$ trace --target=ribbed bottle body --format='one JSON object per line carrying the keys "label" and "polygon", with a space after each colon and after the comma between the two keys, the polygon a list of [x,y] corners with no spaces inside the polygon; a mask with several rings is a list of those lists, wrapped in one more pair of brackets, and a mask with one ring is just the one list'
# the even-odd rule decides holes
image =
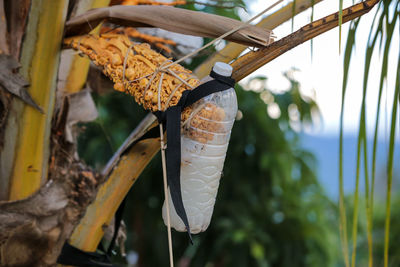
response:
{"label": "ribbed bottle body", "polygon": [[[188,217],[191,233],[198,233],[206,230],[210,223],[218,190],[231,132],[238,108],[236,94],[233,88],[212,94],[198,101],[192,105],[192,113],[182,127],[181,134],[181,168],[180,177],[183,203]],[[171,226],[178,231],[186,231],[186,227],[177,214],[172,203],[171,197],[169,194],[169,202],[171,221]],[[167,223],[166,210],[165,201],[162,214],[165,224]],[[206,81],[211,78],[205,78]]]}

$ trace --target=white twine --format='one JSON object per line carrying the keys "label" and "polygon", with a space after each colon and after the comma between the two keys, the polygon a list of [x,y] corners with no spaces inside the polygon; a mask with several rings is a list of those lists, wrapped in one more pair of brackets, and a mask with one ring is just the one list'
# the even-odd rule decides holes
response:
{"label": "white twine", "polygon": [[[173,255],[172,239],[171,230],[170,214],[169,203],[169,199],[167,183],[166,162],[165,150],[166,148],[164,140],[164,132],[163,128],[162,123],[159,124],[160,132],[160,139],[161,153],[162,159],[163,179],[163,183],[165,199],[166,206],[167,212],[167,224],[168,244],[169,250],[170,266],[172,267],[174,266]],[[164,73],[161,73],[160,81],[158,87],[158,109],[161,110],[161,103],[160,98]]]}
{"label": "white twine", "polygon": [[[142,96],[144,102],[145,96],[145,95],[148,89],[155,78],[157,74],[157,72],[154,72],[152,76],[148,82],[144,90]],[[158,103],[159,105],[161,104],[159,103]]]}
{"label": "white twine", "polygon": [[164,141],[164,132],[163,128],[162,123],[159,124],[160,132],[161,152],[162,161],[163,179],[164,191],[166,207],[167,219],[167,225],[168,243],[169,251],[170,267],[174,267],[173,252],[172,242],[171,227],[170,217],[169,200],[167,184],[166,162],[165,149],[166,149]]}
{"label": "white twine", "polygon": [[189,117],[182,123],[182,127],[186,126],[186,125],[197,113],[198,112],[205,107],[206,103],[203,103],[200,105],[192,111]]}
{"label": "white twine", "polygon": [[[131,44],[127,50],[124,60],[123,65],[123,84],[124,86],[125,78],[126,65],[129,53],[133,47],[134,45],[135,44]],[[135,53],[133,49],[132,52],[133,50],[133,54]]]}
{"label": "white twine", "polygon": [[173,91],[171,93],[166,102],[165,107],[168,107],[171,100],[174,95],[177,91],[184,83],[182,81],[181,83],[177,85]]}
{"label": "white twine", "polygon": [[165,68],[167,68],[171,66],[179,63],[196,54],[215,43],[216,42],[239,30],[250,25],[251,21],[252,22],[277,5],[285,0],[279,0],[273,4],[265,9],[249,20],[244,23],[220,36],[202,47],[183,57],[166,66]]}

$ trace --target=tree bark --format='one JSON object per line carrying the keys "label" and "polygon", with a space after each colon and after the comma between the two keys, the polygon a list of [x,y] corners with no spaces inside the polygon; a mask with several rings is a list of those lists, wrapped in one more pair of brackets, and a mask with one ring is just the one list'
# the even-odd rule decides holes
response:
{"label": "tree bark", "polygon": [[53,119],[51,145],[51,161],[49,167],[49,181],[35,193],[27,198],[20,200],[0,203],[0,266],[51,266],[55,263],[62,247],[85,213],[87,207],[93,200],[102,181],[102,176],[94,172],[72,156],[76,153],[74,144],[67,141],[63,133],[66,124],[69,104],[66,98],[62,108]]}
{"label": "tree bark", "polygon": [[[0,29],[0,49],[1,57],[13,64],[3,65],[0,92],[0,194],[0,208],[0,266],[51,266],[55,264],[62,247],[85,213],[87,207],[93,200],[103,177],[80,162],[75,156],[77,154],[75,145],[66,139],[65,131],[68,117],[71,97],[61,96],[60,107],[54,110],[56,83],[63,30],[68,9],[72,7],[67,0],[18,0],[14,1],[0,1],[0,13],[5,16]],[[43,108],[44,114],[22,102],[21,90],[26,88],[28,84],[27,90],[35,102]],[[9,86],[12,79],[17,80],[20,87]],[[15,60],[19,60],[21,67],[19,74],[16,67]],[[108,0],[92,0],[97,3],[106,3]]]}

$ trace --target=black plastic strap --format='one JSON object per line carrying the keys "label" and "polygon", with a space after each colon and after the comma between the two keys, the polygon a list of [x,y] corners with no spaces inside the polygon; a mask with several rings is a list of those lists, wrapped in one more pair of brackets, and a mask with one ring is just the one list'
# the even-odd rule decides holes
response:
{"label": "black plastic strap", "polygon": [[126,203],[127,196],[126,195],[124,199],[118,208],[115,215],[114,220],[114,231],[113,236],[110,243],[106,254],[110,256],[115,245],[116,240],[118,236],[119,230],[121,225],[122,219],[123,214]]}
{"label": "black plastic strap", "polygon": [[164,112],[154,112],[160,123],[166,123],[167,139],[166,159],[167,175],[167,179],[173,204],[177,214],[182,220],[186,227],[191,243],[193,243],[192,240],[189,223],[182,199],[180,176],[181,152],[181,113],[184,108],[209,95],[214,93],[226,90],[234,86],[234,81],[232,78],[219,75],[213,72],[209,75],[215,79],[200,85],[194,89],[184,91],[177,105],[169,108]]}
{"label": "black plastic strap", "polygon": [[225,83],[231,87],[234,87],[235,83],[235,80],[231,77],[221,75],[217,73],[212,70],[210,73],[210,77],[214,78],[214,79],[219,81]]}
{"label": "black plastic strap", "polygon": [[63,247],[61,253],[57,259],[57,263],[65,265],[70,265],[80,267],[116,267],[118,266],[111,264],[108,255],[94,252],[86,252],[79,249],[73,246],[66,242]]}
{"label": "black plastic strap", "polygon": [[166,112],[166,119],[167,143],[166,156],[167,178],[168,184],[170,191],[171,198],[175,208],[177,215],[181,218],[185,225],[188,232],[189,238],[191,243],[193,243],[190,231],[190,228],[187,216],[182,199],[180,178],[181,150],[180,128],[182,106],[174,106],[169,108]]}
{"label": "black plastic strap", "polygon": [[120,205],[115,215],[114,226],[114,231],[112,239],[106,253],[101,242],[99,245],[100,250],[104,252],[104,254],[93,252],[86,252],[79,249],[71,245],[67,242],[63,245],[62,251],[56,263],[67,265],[71,265],[81,267],[91,266],[100,267],[116,267],[116,265],[111,264],[109,257],[110,257],[113,249],[114,248],[122,220],[124,210],[126,203],[126,196],[123,201]]}

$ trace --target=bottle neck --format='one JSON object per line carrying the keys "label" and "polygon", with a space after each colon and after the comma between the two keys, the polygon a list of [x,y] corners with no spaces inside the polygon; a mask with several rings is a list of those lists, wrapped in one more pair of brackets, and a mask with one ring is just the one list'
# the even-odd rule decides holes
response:
{"label": "bottle neck", "polygon": [[213,80],[213,78],[208,75],[209,76],[207,76],[200,80],[200,84],[206,83],[207,82]]}

